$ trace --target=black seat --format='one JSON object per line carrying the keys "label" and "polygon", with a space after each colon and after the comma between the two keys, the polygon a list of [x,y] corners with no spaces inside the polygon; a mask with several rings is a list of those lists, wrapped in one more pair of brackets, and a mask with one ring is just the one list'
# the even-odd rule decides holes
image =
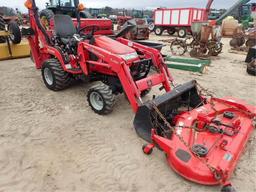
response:
{"label": "black seat", "polygon": [[77,33],[77,31],[75,27],[71,17],[68,15],[66,15],[56,14],[54,17],[55,32],[57,37],[59,37],[64,44],[67,44],[69,41],[73,36],[73,35]]}

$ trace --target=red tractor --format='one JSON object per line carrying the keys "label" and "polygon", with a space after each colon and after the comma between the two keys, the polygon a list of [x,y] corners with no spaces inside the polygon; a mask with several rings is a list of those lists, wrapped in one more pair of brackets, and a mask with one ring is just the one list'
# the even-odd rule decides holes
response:
{"label": "red tractor", "polygon": [[[42,71],[42,78],[47,88],[54,91],[58,91],[68,87],[74,79],[85,78],[89,81],[97,81],[102,82],[89,89],[87,96],[88,103],[94,112],[104,115],[113,111],[115,94],[125,93],[135,113],[134,125],[138,136],[151,143],[143,147],[144,153],[150,154],[155,145],[166,153],[169,165],[178,173],[187,179],[201,184],[210,185],[222,184],[223,190],[228,192],[233,190],[229,182],[230,177],[249,137],[253,130],[253,120],[256,116],[256,108],[247,104],[240,100],[231,98],[220,99],[216,98],[208,98],[199,93],[197,83],[193,81],[175,87],[172,78],[161,54],[158,50],[121,38],[112,39],[102,35],[95,35],[94,31],[98,26],[80,27],[78,16],[76,28],[70,16],[55,14],[54,19],[54,30],[48,30],[41,24],[35,0],[27,0],[25,4],[29,11],[30,23],[30,28],[22,31],[28,38],[36,67]],[[154,86],[159,86],[160,90],[164,89],[166,93],[147,102],[143,102],[142,97]],[[85,35],[82,31],[90,29],[90,33]],[[78,12],[80,6],[76,5]],[[170,85],[174,86],[172,90]]]}
{"label": "red tractor", "polygon": [[[106,114],[112,111],[114,103],[114,95],[125,92],[135,112],[141,102],[141,95],[145,93],[156,85],[163,85],[166,91],[170,91],[170,84],[172,78],[159,51],[122,38],[113,39],[106,36],[93,34],[99,26],[95,25],[91,25],[83,27],[79,25],[76,27],[70,16],[58,14],[54,15],[54,30],[48,29],[41,23],[34,0],[27,2],[29,9],[30,22],[31,28],[27,32],[32,34],[28,38],[31,48],[33,58],[37,69],[41,69],[44,82],[47,87],[52,90],[58,91],[68,87],[73,80],[78,78],[85,77],[91,81],[102,81],[104,85],[100,84],[90,89],[88,93],[88,100],[90,105],[95,112],[101,114]],[[154,67],[158,72],[149,75],[150,69]],[[91,31],[88,35],[82,32],[89,29]],[[78,17],[78,24],[80,19]]]}

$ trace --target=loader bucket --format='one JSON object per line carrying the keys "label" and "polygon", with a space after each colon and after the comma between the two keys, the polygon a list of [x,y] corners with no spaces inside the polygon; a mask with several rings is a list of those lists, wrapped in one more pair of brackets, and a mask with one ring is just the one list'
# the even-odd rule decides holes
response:
{"label": "loader bucket", "polygon": [[168,92],[163,95],[159,96],[152,100],[147,102],[139,107],[137,112],[135,116],[133,124],[137,133],[140,137],[148,142],[152,142],[151,136],[151,132],[152,128],[157,129],[160,122],[155,122],[155,119],[152,118],[152,114],[154,113],[154,108],[153,110],[152,104],[154,104],[166,118],[171,121],[172,117],[176,115],[180,107],[190,107],[194,108],[198,106],[202,103],[202,98],[199,96],[196,85],[196,81],[193,80],[184,84],[175,87],[172,91]]}

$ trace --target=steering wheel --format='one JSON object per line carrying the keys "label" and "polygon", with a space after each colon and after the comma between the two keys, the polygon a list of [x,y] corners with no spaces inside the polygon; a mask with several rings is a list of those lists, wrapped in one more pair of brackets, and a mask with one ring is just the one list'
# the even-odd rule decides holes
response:
{"label": "steering wheel", "polygon": [[89,25],[84,27],[79,30],[79,34],[83,31],[87,30],[90,31],[91,31],[90,34],[90,36],[93,36],[95,32],[95,31],[100,30],[100,26],[96,25]]}

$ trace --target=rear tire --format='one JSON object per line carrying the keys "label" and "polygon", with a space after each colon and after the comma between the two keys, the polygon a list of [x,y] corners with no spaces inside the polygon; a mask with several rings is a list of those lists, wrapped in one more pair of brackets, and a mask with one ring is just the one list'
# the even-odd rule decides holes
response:
{"label": "rear tire", "polygon": [[[5,31],[5,22],[2,16],[0,16],[0,31]],[[5,43],[6,41],[6,37],[2,36],[0,36],[0,43]]]}
{"label": "rear tire", "polygon": [[19,26],[16,22],[13,21],[8,24],[8,29],[10,33],[10,37],[9,35],[11,41],[12,41],[13,44],[19,44],[21,41],[22,35],[21,37],[21,32]]}
{"label": "rear tire", "polygon": [[115,102],[115,98],[110,87],[102,83],[100,83],[90,88],[87,94],[87,100],[89,104],[89,105],[94,112],[100,115],[106,115],[112,112]]}
{"label": "rear tire", "polygon": [[185,38],[187,34],[187,32],[186,28],[180,28],[178,31],[178,37],[183,38]]}
{"label": "rear tire", "polygon": [[48,23],[50,23],[50,21],[54,16],[54,14],[52,10],[48,9],[43,9],[40,13],[40,18],[41,20],[43,16],[44,17],[47,19]]}
{"label": "rear tire", "polygon": [[58,91],[62,90],[66,88],[71,84],[72,80],[73,79],[71,74],[64,71],[60,63],[57,59],[48,59],[43,63],[42,70],[42,77],[45,84],[47,88],[54,91]]}
{"label": "rear tire", "polygon": [[254,59],[249,63],[247,65],[247,73],[251,75],[256,76],[256,59]]}
{"label": "rear tire", "polygon": [[155,27],[154,31],[157,36],[163,35],[162,34],[163,32],[163,28],[161,27]]}
{"label": "rear tire", "polygon": [[250,48],[255,46],[256,44],[256,39],[248,39],[246,42],[246,47]]}
{"label": "rear tire", "polygon": [[169,28],[167,31],[168,34],[170,35],[174,35],[176,31],[175,28]]}

